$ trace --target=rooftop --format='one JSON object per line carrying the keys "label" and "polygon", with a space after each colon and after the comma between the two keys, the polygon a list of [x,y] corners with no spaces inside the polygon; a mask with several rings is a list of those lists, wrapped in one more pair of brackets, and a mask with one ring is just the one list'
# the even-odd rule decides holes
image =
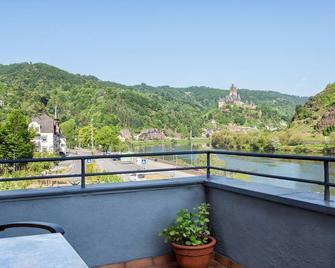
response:
{"label": "rooftop", "polygon": [[45,114],[37,116],[33,118],[32,117],[32,122],[35,122],[39,124],[40,126],[40,132],[43,133],[54,133],[55,129],[55,127],[56,123],[54,119]]}

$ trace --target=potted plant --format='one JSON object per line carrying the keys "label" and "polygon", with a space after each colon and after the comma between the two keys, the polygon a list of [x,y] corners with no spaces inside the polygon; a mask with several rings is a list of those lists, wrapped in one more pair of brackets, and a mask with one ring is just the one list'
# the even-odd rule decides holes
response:
{"label": "potted plant", "polygon": [[190,212],[186,209],[181,209],[177,214],[176,222],[165,229],[159,234],[165,238],[165,242],[171,242],[179,267],[186,268],[207,268],[209,265],[216,241],[213,237],[210,236],[210,232],[208,227],[209,219],[209,214],[210,204],[203,203],[194,209],[194,212]]}

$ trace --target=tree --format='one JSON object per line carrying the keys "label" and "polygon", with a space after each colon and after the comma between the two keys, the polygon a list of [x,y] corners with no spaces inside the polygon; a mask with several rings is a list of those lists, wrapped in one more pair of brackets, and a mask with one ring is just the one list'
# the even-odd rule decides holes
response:
{"label": "tree", "polygon": [[90,126],[85,126],[79,129],[78,134],[79,142],[81,147],[89,147],[93,145],[94,147],[95,143],[95,138],[97,130],[93,126],[89,125]]}
{"label": "tree", "polygon": [[295,146],[303,144],[303,135],[301,133],[297,132],[293,132],[289,137],[288,141],[288,145],[291,146]]}
{"label": "tree", "polygon": [[233,134],[228,131],[224,130],[213,134],[212,139],[212,146],[215,148],[225,149],[225,150],[234,148],[234,143]]}
{"label": "tree", "polygon": [[335,144],[335,132],[332,132],[329,137],[330,142]]}
{"label": "tree", "polygon": [[17,110],[13,110],[7,117],[5,123],[0,125],[0,158],[9,159],[30,158],[33,156],[34,146],[31,141],[34,136],[34,133],[28,129],[28,125],[27,120],[23,113]]}
{"label": "tree", "polygon": [[105,126],[103,127],[97,131],[96,140],[96,144],[100,146],[102,146],[101,147],[103,151],[107,151],[110,149],[114,150],[115,151],[119,149],[120,141],[118,137],[119,129],[116,127]]}
{"label": "tree", "polygon": [[76,143],[76,134],[77,136],[76,129],[76,123],[74,119],[71,119],[64,122],[60,125],[60,128],[62,132],[65,136],[67,140],[67,146],[71,148],[75,147]]}
{"label": "tree", "polygon": [[246,120],[245,118],[241,116],[236,116],[238,117],[234,118],[234,122],[235,124],[243,126],[245,124]]}

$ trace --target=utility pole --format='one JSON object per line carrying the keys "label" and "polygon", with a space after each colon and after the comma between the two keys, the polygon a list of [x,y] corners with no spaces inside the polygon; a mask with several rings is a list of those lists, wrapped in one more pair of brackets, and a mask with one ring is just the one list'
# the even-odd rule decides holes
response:
{"label": "utility pole", "polygon": [[[16,158],[16,150],[14,148],[14,161]],[[14,171],[16,171],[16,163],[14,163]]]}
{"label": "utility pole", "polygon": [[[164,144],[163,140],[161,140],[162,150],[162,152],[166,151],[164,149]],[[163,156],[163,160],[165,160],[164,154]]]}
{"label": "utility pole", "polygon": [[58,119],[58,109],[57,111],[58,108],[56,103],[54,110],[54,118],[55,120]]}
{"label": "utility pole", "polygon": [[[193,147],[192,149],[192,129],[190,129],[190,149],[192,152]],[[191,167],[193,164],[193,154],[191,154]]]}

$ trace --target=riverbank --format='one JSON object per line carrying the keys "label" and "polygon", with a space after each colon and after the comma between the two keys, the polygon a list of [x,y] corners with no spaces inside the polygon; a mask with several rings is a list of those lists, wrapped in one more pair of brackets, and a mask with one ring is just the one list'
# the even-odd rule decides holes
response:
{"label": "riverbank", "polygon": [[332,144],[300,144],[302,145],[290,146],[281,146],[278,151],[288,153],[299,153],[312,154],[331,155],[335,153],[335,146]]}
{"label": "riverbank", "polygon": [[[335,144],[322,142],[318,143],[308,143],[293,145],[279,145],[268,148],[270,150],[264,150],[258,147],[252,149],[247,147],[239,148],[221,148],[217,147],[216,149],[251,152],[265,153],[288,154],[302,154],[335,155]],[[191,150],[197,149],[208,148],[212,148],[211,139],[209,138],[192,138],[192,140],[188,139],[181,139],[179,140],[169,139],[162,141],[134,141],[128,146],[132,149],[128,151],[144,151],[140,149],[151,148],[160,148],[161,151],[165,151],[167,149],[176,148],[184,150]]]}
{"label": "riverbank", "polygon": [[158,140],[138,141],[132,141],[132,142],[128,144],[135,147],[154,146],[163,146],[167,145],[171,146],[186,146],[191,144],[194,145],[202,145],[206,146],[211,144],[211,142],[210,138],[206,138],[198,137],[197,138],[187,139],[174,139]]}

